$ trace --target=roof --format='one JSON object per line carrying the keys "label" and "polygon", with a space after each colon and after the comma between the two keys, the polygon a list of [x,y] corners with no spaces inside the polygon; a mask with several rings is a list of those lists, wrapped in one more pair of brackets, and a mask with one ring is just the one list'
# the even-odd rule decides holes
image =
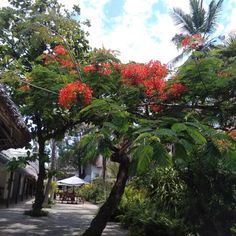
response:
{"label": "roof", "polygon": [[10,148],[19,148],[25,146],[30,140],[30,135],[28,129],[27,129],[23,119],[16,106],[10,98],[2,84],[0,84],[0,150],[2,150]]}
{"label": "roof", "polygon": [[[4,164],[8,163],[10,161],[14,158],[18,159],[20,157],[26,157],[27,155],[27,151],[29,150],[23,149],[9,149],[0,152],[0,162]],[[34,178],[35,179],[37,179],[38,175],[39,168],[38,166],[38,162],[31,162],[31,161],[23,168],[17,168],[17,172],[18,171]]]}

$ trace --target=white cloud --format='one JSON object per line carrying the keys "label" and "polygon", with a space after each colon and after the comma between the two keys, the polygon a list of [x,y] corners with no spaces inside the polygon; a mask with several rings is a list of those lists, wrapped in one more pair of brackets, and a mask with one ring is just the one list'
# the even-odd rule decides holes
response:
{"label": "white cloud", "polygon": [[171,9],[178,7],[176,8],[180,8],[185,12],[189,12],[189,1],[187,0],[165,0],[165,2],[167,6],[168,9],[173,10]]}
{"label": "white cloud", "polygon": [[[121,60],[125,62],[132,60],[139,62],[146,62],[152,59],[158,59],[166,63],[178,54],[177,53],[174,45],[169,43],[175,32],[175,28],[169,14],[157,15],[158,21],[154,26],[147,25],[147,20],[153,13],[153,4],[157,3],[157,0],[149,0],[141,1],[125,0],[124,9],[122,16],[117,17],[116,20],[119,23],[114,27],[112,31],[107,31],[103,24],[104,15],[103,10],[104,5],[97,1],[90,1],[91,6],[85,6],[83,1],[80,2],[82,17],[90,19],[92,26],[89,30],[90,34],[89,38],[90,42],[93,47],[100,47],[104,46],[121,52]],[[95,8],[97,5],[100,7]]]}
{"label": "white cloud", "polygon": [[235,25],[236,19],[236,10],[235,7],[232,11],[232,13],[229,19],[229,23],[226,28],[225,30],[227,34],[228,33],[229,33],[236,30],[236,23]]}
{"label": "white cloud", "polygon": [[0,7],[10,6],[9,5],[8,0],[0,0]]}
{"label": "white cloud", "polygon": [[[171,42],[171,39],[178,30],[171,18],[170,13],[174,7],[178,7],[182,9],[186,12],[189,12],[189,0],[125,0],[122,15],[112,19],[116,24],[111,26],[112,30],[108,30],[104,23],[105,21],[111,24],[111,20],[106,17],[104,10],[104,6],[111,0],[60,0],[58,1],[67,7],[65,8],[72,9],[73,4],[79,4],[81,11],[81,20],[88,19],[91,21],[92,26],[87,29],[90,34],[89,39],[91,47],[100,47],[104,46],[121,52],[121,60],[125,62],[132,60],[139,62],[146,62],[152,59],[158,59],[165,63],[166,63],[175,57],[178,53],[175,47]],[[153,5],[160,1],[162,1],[170,11],[164,14],[157,11],[153,13]],[[236,20],[236,9],[234,9],[230,19],[230,23],[227,27],[227,29],[232,29]],[[157,20],[155,24],[148,24],[147,21],[154,13]],[[220,23],[217,33],[223,32],[223,25]],[[0,0],[0,6],[7,3],[7,0]],[[236,0],[228,0],[232,7]]]}

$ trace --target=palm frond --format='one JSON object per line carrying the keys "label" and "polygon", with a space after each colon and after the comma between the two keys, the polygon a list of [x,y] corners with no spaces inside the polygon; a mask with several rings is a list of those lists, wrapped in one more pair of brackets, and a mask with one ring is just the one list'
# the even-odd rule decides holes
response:
{"label": "palm frond", "polygon": [[171,42],[175,44],[177,47],[178,50],[181,46],[181,44],[182,40],[187,36],[183,34],[175,34],[175,35],[171,40]]}
{"label": "palm frond", "polygon": [[168,67],[172,68],[176,64],[182,60],[187,56],[188,57],[190,53],[190,50],[188,49],[184,49],[181,53],[170,61],[168,63]]}
{"label": "palm frond", "polygon": [[204,32],[203,27],[203,26],[205,22],[205,15],[206,13],[203,7],[202,6],[202,1],[196,0],[190,0],[190,4],[192,19],[193,25],[197,33],[200,33]]}
{"label": "palm frond", "polygon": [[225,46],[223,50],[222,49],[222,54],[228,57],[230,56],[232,57],[236,56],[236,33],[233,33],[232,35],[231,33],[225,41]]}
{"label": "palm frond", "polygon": [[210,4],[209,5],[208,13],[206,18],[205,21],[205,33],[209,33],[207,34],[214,32],[216,27],[216,20],[219,15],[220,12],[222,8],[222,3],[223,5],[224,0],[219,0],[216,4],[215,0],[212,0]]}
{"label": "palm frond", "polygon": [[185,14],[180,8],[174,8],[172,13],[171,15],[173,19],[174,20],[176,25],[180,25],[182,29],[186,32],[190,34],[194,34],[196,33],[194,28],[193,25],[191,16],[189,14]]}

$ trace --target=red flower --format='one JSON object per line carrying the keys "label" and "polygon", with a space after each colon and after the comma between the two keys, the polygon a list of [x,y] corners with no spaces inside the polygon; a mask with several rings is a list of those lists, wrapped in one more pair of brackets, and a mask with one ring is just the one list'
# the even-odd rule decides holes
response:
{"label": "red flower", "polygon": [[150,109],[154,112],[160,112],[162,109],[163,108],[159,105],[155,104],[151,104],[150,107]]}
{"label": "red flower", "polygon": [[113,62],[112,61],[112,65],[116,70],[121,71],[121,70],[124,66],[124,65],[119,63]]}
{"label": "red flower", "polygon": [[67,55],[68,53],[66,49],[65,49],[63,45],[59,45],[55,46],[53,50],[55,54],[60,55]]}
{"label": "red flower", "polygon": [[143,85],[145,86],[146,90],[145,92],[148,97],[150,97],[154,95],[154,94],[158,94],[159,95],[163,94],[164,90],[166,86],[166,81],[158,77],[154,77],[149,80],[147,80],[143,81]]}
{"label": "red flower", "polygon": [[22,85],[19,89],[22,91],[26,91],[29,90],[29,85],[25,85],[23,87]]}
{"label": "red flower", "polygon": [[104,75],[109,75],[113,72],[112,71],[110,67],[110,64],[108,63],[104,63],[100,65],[99,64],[97,65],[92,65],[94,64],[88,65],[87,64],[84,68],[84,72],[86,73],[95,72],[97,71],[99,74]]}
{"label": "red flower", "polygon": [[59,104],[64,107],[68,109],[70,109],[74,102],[76,102],[77,98],[79,94],[82,95],[84,105],[87,105],[91,103],[92,96],[92,92],[91,88],[86,85],[86,84],[79,81],[77,81],[66,85],[65,87],[60,90],[59,99]]}
{"label": "red flower", "polygon": [[85,73],[93,72],[97,70],[96,69],[94,65],[86,65],[86,67],[85,65],[83,69]]}
{"label": "red flower", "polygon": [[191,42],[190,37],[191,36],[186,36],[182,41],[181,43],[182,47],[186,47],[189,46],[190,42]]}
{"label": "red flower", "polygon": [[189,47],[193,49],[195,49],[199,47],[203,44],[204,41],[201,35],[202,34],[195,34],[191,36],[189,35],[188,35],[182,40],[181,45],[183,47]]}
{"label": "red flower", "polygon": [[70,60],[58,58],[56,60],[63,66],[61,67],[73,68],[74,67],[74,63]]}
{"label": "red flower", "polygon": [[176,98],[180,97],[183,93],[187,91],[187,90],[186,86],[183,85],[179,83],[175,83],[177,84],[173,84],[169,90],[170,95],[171,95]]}
{"label": "red flower", "polygon": [[151,60],[149,63],[145,64],[145,67],[147,72],[146,72],[149,78],[150,77],[156,77],[163,78],[167,76],[168,72],[167,66],[166,65],[162,65],[161,62],[157,61],[158,60],[154,61]]}
{"label": "red flower", "polygon": [[146,77],[147,79],[147,71],[144,65],[140,64],[129,64],[123,68],[121,72],[124,83],[131,85],[137,85],[142,84],[143,81]]}
{"label": "red flower", "polygon": [[146,83],[145,81],[154,78],[158,79],[162,79],[168,74],[168,70],[166,66],[167,65],[163,65],[158,61],[150,61],[149,63],[145,64],[129,64],[123,68],[122,69],[122,75],[123,79],[126,84],[135,85]]}
{"label": "red flower", "polygon": [[103,63],[99,68],[99,73],[102,75],[110,75],[112,72],[111,68],[109,63]]}
{"label": "red flower", "polygon": [[201,34],[194,34],[192,37],[193,39],[200,40],[202,39]]}

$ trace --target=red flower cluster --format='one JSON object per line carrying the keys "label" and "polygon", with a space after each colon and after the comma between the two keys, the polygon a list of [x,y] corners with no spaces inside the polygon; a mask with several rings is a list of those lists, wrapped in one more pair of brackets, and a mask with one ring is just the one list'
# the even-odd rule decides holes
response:
{"label": "red flower cluster", "polygon": [[154,112],[160,112],[162,110],[162,106],[155,104],[150,104],[150,109]]}
{"label": "red flower cluster", "polygon": [[175,83],[177,84],[173,84],[169,90],[170,91],[168,91],[171,96],[175,98],[179,98],[183,93],[187,91],[187,90],[186,86],[183,85],[179,83]]}
{"label": "red flower cluster", "polygon": [[166,92],[167,84],[165,79],[163,79],[167,76],[168,72],[167,66],[162,64],[158,61],[150,61],[149,63],[145,64],[130,64],[125,67],[121,69],[122,77],[125,84],[144,87],[145,92],[148,98],[149,98],[150,106],[149,104],[150,109],[154,112],[158,112],[162,110],[162,106],[159,105],[155,103],[155,100],[158,99],[161,101],[165,101],[168,97],[168,93]]}
{"label": "red flower cluster", "polygon": [[115,62],[110,63],[112,64],[113,68],[119,71],[121,71],[124,66],[125,65]]}
{"label": "red flower cluster", "polygon": [[96,69],[94,65],[86,65],[86,67],[85,65],[83,69],[85,73],[94,72],[96,71]]}
{"label": "red flower cluster", "polygon": [[74,67],[74,63],[69,59],[66,59],[56,58],[56,62],[57,60],[61,65],[63,67],[69,68],[73,68]]}
{"label": "red flower cluster", "polygon": [[139,85],[143,83],[144,79],[146,79],[148,74],[147,75],[147,70],[145,66],[146,65],[133,63],[131,64],[129,64],[122,68],[121,73],[123,80],[124,83],[130,85],[135,85],[133,86]]}
{"label": "red flower cluster", "polygon": [[159,61],[150,61],[149,63],[145,64],[129,64],[125,67],[123,68],[121,73],[122,73],[123,80],[125,84],[133,85],[137,86],[138,85],[144,86],[146,91],[144,92],[146,93],[148,97],[152,97],[154,94],[160,96],[164,93],[164,90],[166,86],[166,81],[163,79],[167,76],[168,72],[166,65],[162,65]]}
{"label": "red flower cluster", "polygon": [[197,40],[201,40],[202,39],[201,34],[195,34],[191,37]]}
{"label": "red flower cluster", "polygon": [[68,53],[66,49],[65,49],[63,45],[59,45],[55,46],[53,50],[55,54],[60,55],[67,55]]}
{"label": "red flower cluster", "polygon": [[103,64],[98,65],[100,64],[94,65],[95,64],[87,65],[84,67],[84,72],[87,73],[93,72],[97,72],[102,75],[110,75],[112,72],[111,67],[109,63],[101,63]]}
{"label": "red flower cluster", "polygon": [[71,68],[75,67],[75,66],[68,54],[67,50],[61,45],[56,45],[53,50],[54,54],[44,54],[44,61],[45,65],[47,65],[51,62],[55,62],[55,61],[59,63],[62,67],[68,68],[72,69]]}
{"label": "red flower cluster", "polygon": [[23,87],[22,85],[19,89],[22,91],[26,91],[29,90],[29,85],[25,85]]}
{"label": "red flower cluster", "polygon": [[166,65],[162,65],[159,61],[150,61],[149,63],[145,64],[129,64],[125,67],[123,67],[121,73],[122,73],[122,77],[125,83],[127,84],[134,85],[143,84],[144,81],[156,77],[154,78],[163,79],[168,73],[168,71]]}
{"label": "red flower cluster", "polygon": [[184,47],[186,47],[190,45],[190,36],[186,36],[181,42],[181,46]]}
{"label": "red flower cluster", "polygon": [[83,101],[84,105],[87,105],[91,103],[92,96],[92,92],[91,88],[86,85],[86,84],[79,81],[78,81],[67,84],[64,88],[63,87],[60,91],[59,98],[59,104],[64,107],[68,109],[70,109],[75,101],[76,101],[79,94],[83,96]]}
{"label": "red flower cluster", "polygon": [[187,47],[191,47],[189,48],[195,49],[202,45],[203,43],[203,39],[201,35],[202,34],[195,34],[191,36],[189,35],[188,35],[182,40],[181,45],[181,46],[186,48]]}
{"label": "red flower cluster", "polygon": [[147,73],[148,78],[149,77],[153,77],[153,76],[157,77],[162,78],[166,77],[168,73],[168,70],[166,65],[162,65],[161,62],[157,61],[155,61],[151,60],[150,62],[145,65]]}
{"label": "red flower cluster", "polygon": [[152,97],[155,93],[158,93],[158,95],[162,95],[166,86],[166,81],[158,77],[152,77],[151,79],[143,81],[143,85],[145,86],[146,90],[145,92],[148,97]]}
{"label": "red flower cluster", "polygon": [[110,75],[112,72],[111,67],[109,63],[103,63],[101,67],[99,67],[99,71],[98,72],[103,75]]}

